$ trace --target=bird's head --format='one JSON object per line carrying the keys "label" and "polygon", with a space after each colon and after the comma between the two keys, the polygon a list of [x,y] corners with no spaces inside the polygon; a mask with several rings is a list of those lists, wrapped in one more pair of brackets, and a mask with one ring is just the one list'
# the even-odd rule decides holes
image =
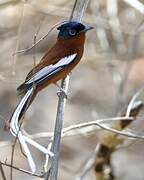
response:
{"label": "bird's head", "polygon": [[71,21],[66,23],[65,23],[60,26],[57,28],[59,31],[58,38],[67,39],[69,39],[77,36],[81,34],[85,34],[85,32],[87,32],[89,30],[93,29],[93,27],[84,25],[81,23],[75,21]]}

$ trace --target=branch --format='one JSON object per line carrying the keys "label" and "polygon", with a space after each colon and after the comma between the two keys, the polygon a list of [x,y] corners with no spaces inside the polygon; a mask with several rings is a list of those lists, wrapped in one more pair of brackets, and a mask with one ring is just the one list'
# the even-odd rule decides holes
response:
{"label": "branch", "polygon": [[[65,93],[61,93],[59,97],[59,100],[57,109],[57,113],[55,126],[54,139],[52,145],[52,152],[54,152],[54,156],[52,160],[51,171],[50,180],[57,180],[58,172],[58,165],[59,159],[60,145],[61,135],[63,120],[64,111],[66,100],[64,94]],[[82,18],[88,3],[88,0],[81,0],[79,3],[78,10],[78,14],[76,18],[75,18],[77,21],[81,22]],[[62,80],[61,84],[61,88],[67,93],[69,84],[69,76],[66,77],[66,78]],[[78,2],[77,0],[76,0],[73,8],[72,13],[69,20],[73,20],[74,18],[74,13],[76,6]],[[48,180],[48,176],[49,172],[48,170],[45,177],[45,180]]]}
{"label": "branch", "polygon": [[[52,159],[52,166],[50,180],[55,180],[57,179],[58,169],[59,154],[60,150],[61,131],[62,130],[63,118],[65,106],[66,100],[63,92],[60,93],[62,94],[60,94],[58,103],[56,119],[54,135],[54,138],[52,146],[52,152],[54,153],[54,157]],[[67,76],[67,78],[62,80],[61,87],[65,92],[66,94],[68,90],[69,79],[69,76]],[[44,179],[47,180],[47,177]]]}
{"label": "branch", "polygon": [[6,178],[1,162],[0,165],[0,169],[2,177],[3,180],[6,180]]}
{"label": "branch", "polygon": [[20,51],[15,51],[13,54],[14,57],[16,54],[25,53],[29,51],[35,47],[49,35],[55,28],[56,27],[61,24],[65,22],[64,20],[63,22],[59,22],[52,27],[48,32],[37,41],[34,41],[33,45],[25,49],[19,50]]}
{"label": "branch", "polygon": [[14,166],[11,166],[11,164],[3,163],[5,162],[0,162],[0,165],[3,165],[11,168],[11,167],[16,170],[30,175],[37,177],[43,178],[45,176],[43,174],[39,174],[33,173],[24,169]]}

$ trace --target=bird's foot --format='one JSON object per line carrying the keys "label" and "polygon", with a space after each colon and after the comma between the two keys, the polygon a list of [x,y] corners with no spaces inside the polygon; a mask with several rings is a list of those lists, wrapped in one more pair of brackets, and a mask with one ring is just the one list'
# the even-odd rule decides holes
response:
{"label": "bird's foot", "polygon": [[61,88],[57,93],[57,96],[60,97],[61,95],[62,94],[67,100],[68,98],[68,96],[66,92]]}
{"label": "bird's foot", "polygon": [[58,85],[60,84],[55,83],[55,84],[59,89],[58,93],[57,91],[57,95],[59,98],[61,94],[67,99],[68,99],[68,95],[67,94],[64,90],[65,89],[63,89]]}

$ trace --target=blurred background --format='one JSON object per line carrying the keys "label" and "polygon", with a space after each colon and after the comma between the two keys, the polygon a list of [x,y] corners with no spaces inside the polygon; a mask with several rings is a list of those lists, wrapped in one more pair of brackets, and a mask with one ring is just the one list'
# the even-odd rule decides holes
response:
{"label": "blurred background", "polygon": [[[111,117],[115,117],[120,110],[127,104],[135,92],[143,86],[144,78],[144,1],[131,0],[90,0],[85,14],[83,18],[83,23],[95,26],[94,30],[88,33],[85,45],[85,52],[80,64],[74,69],[71,75],[68,97],[64,119],[64,127],[80,123],[94,120],[93,114],[99,119]],[[68,19],[71,13],[74,1],[62,0],[1,0],[0,3],[0,96],[0,113],[1,117],[0,126],[0,136],[1,140],[0,147],[0,160],[10,162],[11,150],[10,142],[14,140],[10,133],[3,130],[4,119],[9,119],[19,100],[16,90],[19,84],[23,82],[29,70],[33,67],[35,62],[38,63],[44,54],[55,42],[57,33],[56,29],[51,33],[33,49],[25,53],[19,54],[12,56],[15,51],[28,48],[34,43],[34,34],[38,40],[44,35],[57,23]],[[92,154],[102,131],[96,129],[88,133],[63,138],[61,145],[59,177],[60,180],[76,180],[77,176],[81,172],[86,161]],[[51,85],[39,94],[27,112],[25,117],[24,128],[29,134],[33,134],[41,132],[51,132],[54,128],[57,104],[58,99],[57,95],[58,87]],[[125,147],[119,149],[113,154],[112,161],[117,180],[144,180],[144,155],[143,157],[144,143],[142,140],[132,140],[131,144]],[[27,161],[21,153],[19,146],[17,146],[15,152],[14,161],[14,165],[28,169]],[[43,170],[44,156],[32,147],[33,156],[36,161],[39,173]],[[144,128],[143,119],[144,115],[142,111],[140,116],[135,123],[130,126],[137,132],[142,132]],[[36,180],[41,178],[32,177],[14,170],[14,180]],[[84,180],[91,180],[95,179],[95,174],[93,169],[85,176]],[[48,137],[35,139],[46,147],[48,143]],[[5,172],[9,177],[9,168],[5,168]],[[140,98],[142,101],[144,97],[142,94]]]}

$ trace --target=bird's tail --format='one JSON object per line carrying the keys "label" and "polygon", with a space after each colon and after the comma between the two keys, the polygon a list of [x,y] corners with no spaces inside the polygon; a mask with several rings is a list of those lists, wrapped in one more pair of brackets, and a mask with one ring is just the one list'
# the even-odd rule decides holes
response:
{"label": "bird's tail", "polygon": [[23,134],[20,128],[19,123],[20,120],[31,103],[36,94],[34,91],[33,87],[29,89],[20,101],[13,114],[11,118],[10,125],[10,131],[13,136],[17,137],[26,156],[28,160],[32,173],[34,173],[36,170],[36,166],[30,151],[28,146],[27,143],[31,144],[33,146],[42,152],[47,155],[53,156],[54,154],[49,150],[44,147],[33,140],[23,135]]}
{"label": "bird's tail", "polygon": [[8,121],[5,121],[4,128],[5,132],[6,131],[10,129],[10,124],[14,118],[17,120],[17,123],[20,122],[20,121],[24,115],[26,111],[32,102],[36,95],[36,94],[33,89],[33,88],[28,89],[30,90],[26,90],[28,91],[24,94],[19,103],[15,109],[12,115]]}
{"label": "bird's tail", "polygon": [[21,96],[25,95],[29,88],[30,89],[32,86],[32,84],[28,84],[24,83],[20,85],[17,89],[18,94]]}
{"label": "bird's tail", "polygon": [[24,152],[28,159],[28,161],[30,165],[32,172],[35,172],[36,169],[35,164],[33,160],[32,156],[26,143],[20,130],[19,123],[20,120],[27,108],[27,104],[33,93],[33,88],[31,88],[31,89],[27,91],[27,92],[20,101],[15,110],[10,120],[10,131],[13,136],[17,137],[21,145],[21,148],[22,146]]}

